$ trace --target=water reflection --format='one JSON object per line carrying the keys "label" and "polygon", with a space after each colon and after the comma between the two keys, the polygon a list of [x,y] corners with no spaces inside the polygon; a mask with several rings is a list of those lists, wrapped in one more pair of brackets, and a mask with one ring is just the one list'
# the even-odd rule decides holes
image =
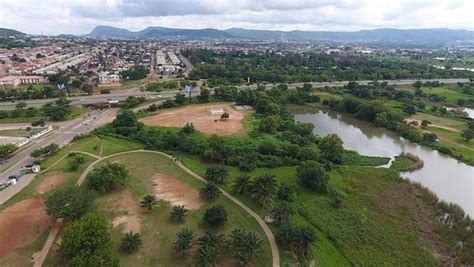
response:
{"label": "water reflection", "polygon": [[423,147],[407,140],[389,131],[375,127],[348,116],[341,115],[333,112],[320,112],[313,114],[299,114],[294,117],[299,121],[313,123],[315,127],[314,133],[323,136],[334,133],[340,136],[344,143],[346,149],[354,150],[363,155],[388,157],[393,158],[403,152],[408,152],[416,155],[424,160],[424,167],[414,172],[400,174],[404,177],[422,184],[437,194],[440,199],[458,204],[470,215],[474,217],[474,168],[442,154],[435,150]]}

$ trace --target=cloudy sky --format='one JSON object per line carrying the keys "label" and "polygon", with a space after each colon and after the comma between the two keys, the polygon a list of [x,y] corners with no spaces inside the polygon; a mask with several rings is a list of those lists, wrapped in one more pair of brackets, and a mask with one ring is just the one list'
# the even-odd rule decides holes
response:
{"label": "cloudy sky", "polygon": [[183,28],[212,28],[225,29],[233,27],[256,29],[297,30],[329,30],[348,31],[386,27],[399,28],[431,28],[474,29],[474,0],[419,0],[413,1],[391,0],[281,0],[0,0],[0,27],[12,28],[28,33],[58,34],[63,33],[81,34],[90,32],[95,25],[107,25],[126,28],[132,30],[141,30],[149,26],[159,26]]}

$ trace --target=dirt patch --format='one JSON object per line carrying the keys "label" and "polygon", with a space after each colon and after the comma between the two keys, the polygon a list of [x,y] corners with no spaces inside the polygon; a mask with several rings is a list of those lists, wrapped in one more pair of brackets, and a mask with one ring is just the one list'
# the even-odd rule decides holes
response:
{"label": "dirt patch", "polygon": [[113,227],[123,226],[122,230],[124,233],[132,231],[133,232],[140,232],[141,222],[140,216],[141,210],[137,201],[133,197],[131,191],[124,191],[118,199],[114,200],[113,204],[114,205],[110,208],[119,212],[125,212],[126,214],[115,217],[112,221]]}
{"label": "dirt patch", "polygon": [[19,202],[1,211],[0,212],[0,258],[6,255],[16,248],[22,243],[29,243],[31,238],[34,239],[30,241],[34,241],[35,236],[33,232],[39,229],[42,231],[51,225],[52,221],[45,211],[43,198],[38,197],[34,198],[30,198]]}
{"label": "dirt patch", "polygon": [[66,173],[53,173],[55,174],[48,175],[37,187],[37,191],[40,193],[44,193],[49,191],[60,185],[66,181],[68,177]]}
{"label": "dirt patch", "polygon": [[[142,122],[146,125],[155,126],[183,127],[187,123],[193,123],[196,129],[202,132],[220,135],[231,135],[240,133],[245,130],[242,121],[249,111],[238,111],[233,108],[232,104],[207,104],[203,105],[191,105],[181,108],[163,111],[154,116],[146,117],[140,120]],[[228,120],[219,120],[223,110],[231,114]]]}
{"label": "dirt patch", "polygon": [[157,196],[158,199],[162,199],[169,202],[173,205],[184,205],[188,209],[197,209],[206,202],[200,197],[200,196],[198,191],[191,186],[174,177],[162,174],[155,174],[152,178],[153,185],[152,186],[153,193]]}

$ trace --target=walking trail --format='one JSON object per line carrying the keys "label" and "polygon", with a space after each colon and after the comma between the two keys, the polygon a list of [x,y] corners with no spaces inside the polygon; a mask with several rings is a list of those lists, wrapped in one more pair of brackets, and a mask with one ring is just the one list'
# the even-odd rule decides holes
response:
{"label": "walking trail", "polygon": [[[280,267],[280,257],[278,247],[274,236],[269,227],[261,217],[246,205],[222,189],[219,188],[223,195],[243,209],[255,219],[262,228],[270,244],[272,256],[272,267]],[[122,152],[102,157],[87,152],[77,151],[70,151],[76,153],[82,153],[96,158],[97,160],[91,163],[81,175],[76,184],[78,187],[82,184],[88,174],[96,164],[109,158],[121,155],[135,153],[152,153],[161,155],[173,160],[174,157],[168,154],[159,151],[145,150],[133,150],[131,151]],[[62,219],[58,219],[52,229],[41,251],[34,254],[33,259],[35,267],[39,267],[42,266],[47,255],[56,238],[63,223]],[[204,183],[208,183],[205,179],[194,172],[185,166],[181,164],[181,162],[172,160],[179,167],[194,178]]]}

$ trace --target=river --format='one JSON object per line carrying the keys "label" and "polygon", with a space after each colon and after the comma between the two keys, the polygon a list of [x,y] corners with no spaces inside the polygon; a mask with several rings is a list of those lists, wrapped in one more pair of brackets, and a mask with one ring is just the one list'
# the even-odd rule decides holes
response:
{"label": "river", "polygon": [[358,120],[352,117],[331,112],[324,112],[320,111],[313,114],[298,114],[294,116],[297,121],[311,123],[315,125],[314,133],[321,136],[334,133],[338,135],[344,142],[344,148],[356,151],[361,155],[387,157],[393,158],[403,152],[411,153],[421,158],[424,162],[424,167],[413,172],[402,172],[401,176],[415,182],[418,182],[432,191],[442,200],[449,202],[455,203],[462,207],[467,214],[474,218],[474,167],[465,164],[457,160],[442,154],[435,150],[430,149],[411,142],[391,132],[381,128],[374,127],[367,123]]}

